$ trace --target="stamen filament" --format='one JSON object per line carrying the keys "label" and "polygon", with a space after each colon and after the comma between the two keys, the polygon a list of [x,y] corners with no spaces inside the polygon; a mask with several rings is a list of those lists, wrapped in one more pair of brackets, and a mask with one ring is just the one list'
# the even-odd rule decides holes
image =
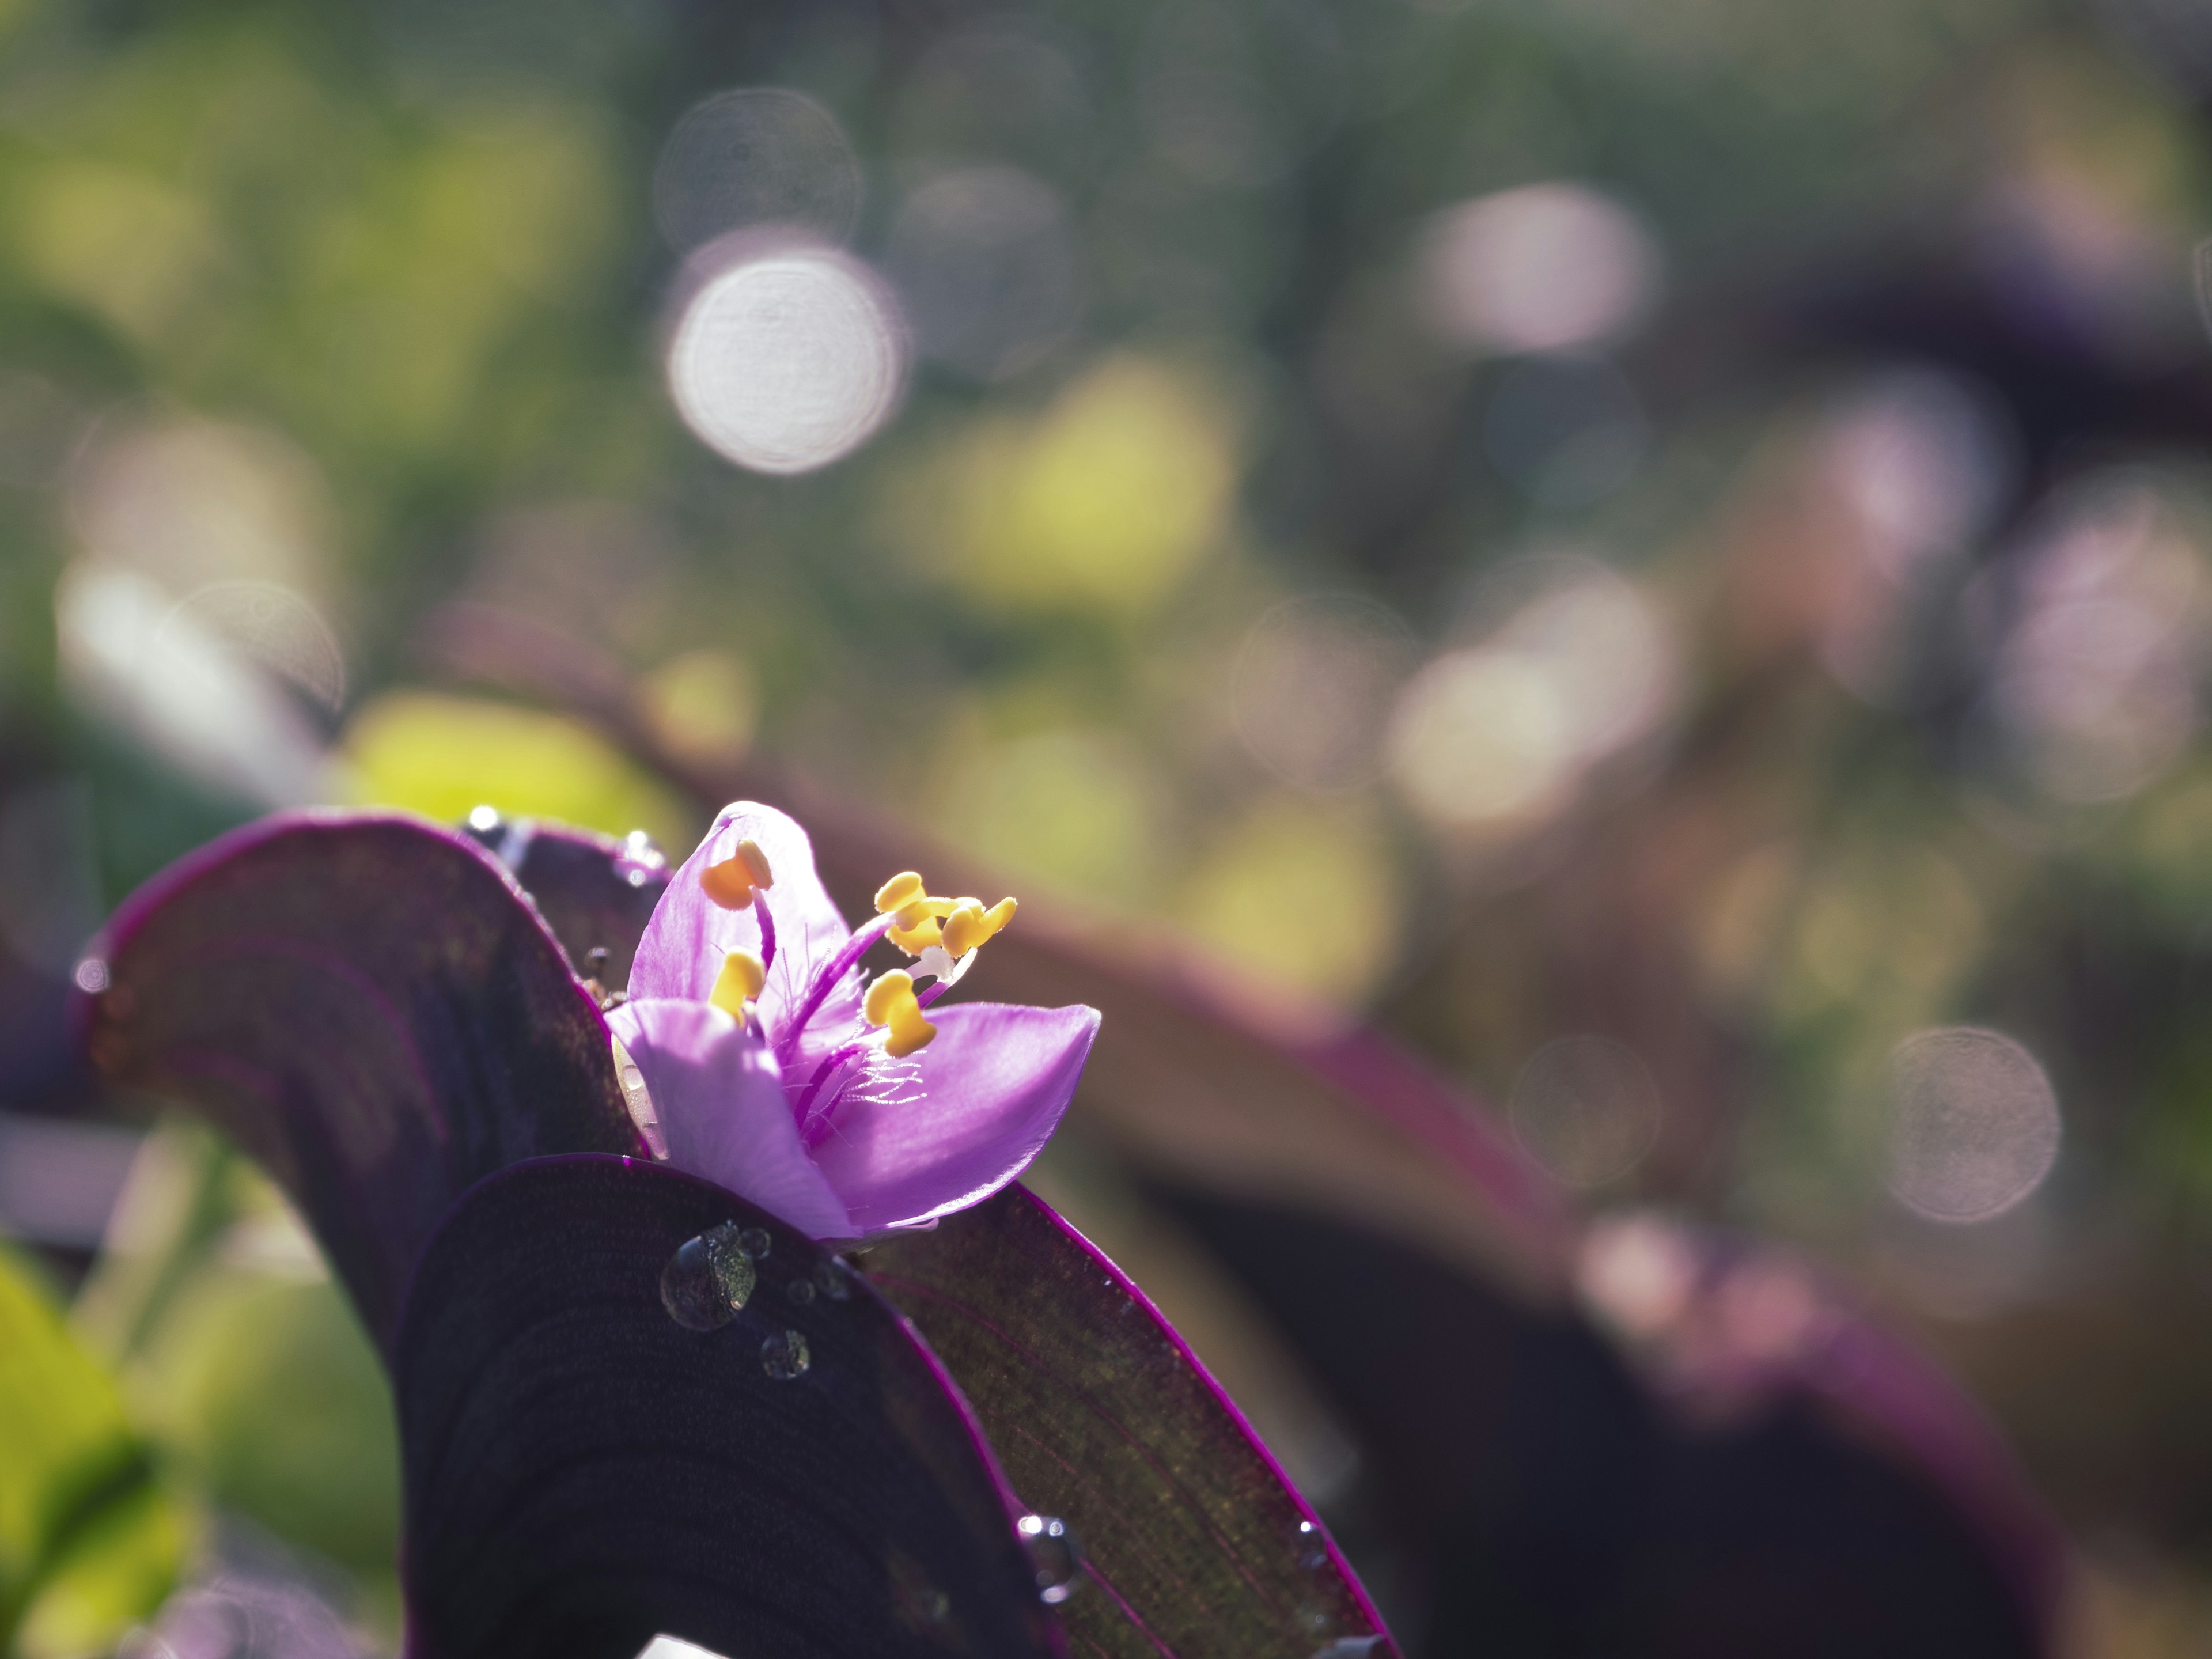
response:
{"label": "stamen filament", "polygon": [[831,990],[884,933],[895,920],[892,915],[881,915],[855,931],[842,949],[817,973],[776,1035],[774,1054],[780,1067],[790,1065],[801,1033]]}
{"label": "stamen filament", "polygon": [[776,949],[776,937],[770,907],[764,900],[754,906],[761,937],[760,957],[764,976],[767,971],[773,968]]}
{"label": "stamen filament", "polygon": [[[836,1072],[854,1059],[866,1054],[872,1045],[866,1042],[854,1042],[836,1049],[818,1064],[793,1109],[803,1140],[806,1139],[811,1105],[825,1084]],[[827,1119],[829,1109],[825,1107],[823,1116]]]}

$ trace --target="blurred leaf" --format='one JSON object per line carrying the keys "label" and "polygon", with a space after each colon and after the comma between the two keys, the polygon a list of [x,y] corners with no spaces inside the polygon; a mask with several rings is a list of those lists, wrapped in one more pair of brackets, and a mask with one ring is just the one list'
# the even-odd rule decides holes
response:
{"label": "blurred leaf", "polygon": [[0,1249],[0,1650],[39,1655],[89,1650],[103,1644],[158,1603],[173,1578],[182,1541],[179,1521],[158,1486],[146,1452],[126,1423],[112,1383],[67,1335],[58,1311],[36,1285],[28,1265]]}
{"label": "blurred leaf", "polygon": [[[526,1163],[486,1181],[459,1205],[426,1249],[397,1346],[395,1373],[407,1470],[406,1579],[417,1650],[439,1659],[545,1652],[628,1658],[659,1632],[735,1656],[1052,1655],[1060,1648],[1014,1527],[1017,1502],[936,1361],[872,1290],[808,1240],[723,1190],[660,1167],[581,1156]],[[679,1326],[663,1305],[663,1272],[684,1243],[727,1222],[767,1231],[744,1310],[717,1329]]]}
{"label": "blurred leaf", "polygon": [[1249,1289],[1305,1360],[1359,1443],[1377,1515],[1432,1589],[1426,1638],[1434,1653],[1892,1655],[2002,1659],[2049,1653],[2066,1569],[2063,1542],[1988,1422],[1932,1364],[1855,1314],[1832,1291],[1780,1255],[1684,1236],[1645,1217],[1614,1224],[1583,1263],[1584,1294],[1633,1335],[1643,1376],[1574,1310],[1528,1307],[1429,1254],[1314,1213],[1184,1193],[1161,1195]]}
{"label": "blurred leaf", "polygon": [[486,1173],[545,1152],[641,1150],[615,1081],[605,1029],[551,937],[493,860],[463,837],[406,818],[306,815],[271,818],[213,844],[142,889],[117,912],[103,940],[112,987],[87,1010],[91,1053],[113,1081],[191,1103],[263,1164],[301,1208],[379,1344],[389,1343],[409,1275],[423,1243],[454,1198]]}
{"label": "blurred leaf", "polygon": [[147,1415],[167,1428],[212,1498],[279,1535],[359,1572],[387,1573],[398,1557],[398,1461],[389,1389],[376,1355],[334,1283],[298,1282],[219,1267],[199,1275],[179,1297],[145,1354],[144,1370],[153,1393]]}
{"label": "blurred leaf", "polygon": [[1382,1624],[1314,1516],[1211,1377],[1130,1280],[1036,1197],[1017,1185],[936,1230],[880,1244],[864,1259],[869,1278],[915,1322],[969,1396],[1026,1501],[1067,1523],[1081,1544],[1090,1579],[1061,1614],[1081,1649],[1103,1655],[1279,1656],[1301,1659],[1333,1644],[1377,1636]]}
{"label": "blurred leaf", "polygon": [[1094,609],[1140,613],[1156,605],[1222,535],[1231,512],[1237,459],[1235,416],[1218,391],[1193,375],[1135,357],[1107,358],[1065,392],[1041,417],[1003,415],[977,423],[957,450],[906,482],[889,516],[894,537],[912,545],[915,560],[993,610]]}
{"label": "blurred leaf", "polygon": [[562,717],[512,705],[410,692],[395,692],[362,709],[349,728],[344,750],[356,772],[355,793],[363,803],[410,810],[442,821],[459,821],[480,804],[509,813],[543,816],[619,836],[639,827],[671,843],[684,838],[691,818],[677,800],[593,732]]}

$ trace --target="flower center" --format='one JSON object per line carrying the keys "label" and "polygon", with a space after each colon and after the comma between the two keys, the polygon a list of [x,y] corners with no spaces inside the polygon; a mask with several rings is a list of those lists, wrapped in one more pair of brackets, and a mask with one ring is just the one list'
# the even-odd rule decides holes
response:
{"label": "flower center", "polygon": [[[864,1022],[884,1031],[883,1039],[845,1045],[823,1060],[806,1085],[798,1107],[803,1119],[826,1087],[837,1086],[847,1066],[875,1053],[902,1060],[927,1045],[937,1031],[921,1013],[968,970],[978,949],[1009,925],[1019,907],[1011,896],[988,908],[973,897],[947,898],[931,896],[920,873],[909,870],[891,877],[875,895],[876,916],[857,931],[810,979],[773,1038],[778,1064],[788,1073],[806,1026],[830,995],[878,940],[886,938],[915,960],[913,969],[888,970],[868,986],[861,1001]],[[761,932],[761,952],[736,950],[726,952],[708,1000],[741,1021],[751,1021],[776,950],[769,906],[757,902],[760,890],[773,887],[774,873],[763,849],[746,838],[730,858],[705,867],[699,875],[702,890],[714,904],[731,910],[754,908]],[[917,993],[916,977],[933,981]],[[835,1095],[819,1110],[835,1104]]]}

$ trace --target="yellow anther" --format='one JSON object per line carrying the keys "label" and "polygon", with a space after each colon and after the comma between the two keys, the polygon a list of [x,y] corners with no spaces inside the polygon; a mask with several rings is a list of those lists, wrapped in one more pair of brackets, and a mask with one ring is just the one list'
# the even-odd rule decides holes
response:
{"label": "yellow anther", "polygon": [[988,938],[988,927],[982,907],[978,901],[962,900],[945,919],[942,926],[942,937],[945,948],[956,958],[964,955]]}
{"label": "yellow anther", "polygon": [[879,889],[875,899],[875,906],[878,914],[902,909],[926,896],[926,884],[918,872],[908,871],[893,876]]}
{"label": "yellow anther", "polygon": [[741,1020],[744,1018],[744,1004],[757,997],[765,982],[765,969],[760,958],[750,951],[735,949],[726,954],[708,1000],[713,1006]]}
{"label": "yellow anther", "polygon": [[756,888],[772,887],[774,879],[771,867],[763,850],[750,838],[741,841],[731,858],[703,868],[700,876],[700,886],[712,902],[725,908],[738,911],[754,903]]}
{"label": "yellow anther", "polygon": [[[885,937],[912,957],[941,942],[940,921],[954,908],[955,901],[928,896],[921,890],[920,878],[915,876],[908,885],[909,872],[886,884],[878,896],[879,907],[890,911],[893,918]],[[893,902],[886,906],[884,896],[890,895]]]}
{"label": "yellow anther", "polygon": [[912,976],[902,970],[891,970],[882,975],[868,987],[862,1009],[867,1022],[889,1028],[890,1035],[884,1051],[892,1058],[902,1058],[926,1046],[936,1034],[936,1028],[925,1018],[915,994]]}
{"label": "yellow anther", "polygon": [[1018,908],[1016,901],[1009,896],[987,910],[977,899],[965,898],[959,901],[942,925],[942,940],[945,947],[956,959],[994,937],[1012,918]]}
{"label": "yellow anther", "polygon": [[914,927],[902,927],[896,919],[885,935],[894,945],[911,956],[919,955],[921,951],[941,942],[941,927],[938,917],[920,907],[912,907],[919,913]]}

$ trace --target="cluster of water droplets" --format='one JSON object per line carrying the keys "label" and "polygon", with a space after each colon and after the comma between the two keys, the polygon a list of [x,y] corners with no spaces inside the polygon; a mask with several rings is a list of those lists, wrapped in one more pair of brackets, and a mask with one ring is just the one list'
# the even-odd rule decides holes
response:
{"label": "cluster of water droplets", "polygon": [[[659,1288],[662,1302],[672,1319],[689,1330],[708,1331],[728,1325],[745,1309],[759,1285],[761,1263],[771,1255],[772,1238],[765,1229],[723,1223],[685,1241],[672,1254],[662,1272]],[[810,1369],[812,1357],[805,1334],[788,1328],[769,1335],[762,1344],[762,1364],[768,1376],[779,1381],[796,1380]],[[794,1277],[785,1287],[787,1297],[800,1306],[811,1304],[818,1293],[837,1302],[850,1298],[849,1271],[831,1259],[817,1263],[811,1276]]]}
{"label": "cluster of water droplets", "polygon": [[793,1380],[805,1374],[811,1366],[811,1354],[805,1337],[796,1329],[787,1329],[764,1339],[762,1348],[762,1363],[766,1374],[773,1379],[781,1381]]}

